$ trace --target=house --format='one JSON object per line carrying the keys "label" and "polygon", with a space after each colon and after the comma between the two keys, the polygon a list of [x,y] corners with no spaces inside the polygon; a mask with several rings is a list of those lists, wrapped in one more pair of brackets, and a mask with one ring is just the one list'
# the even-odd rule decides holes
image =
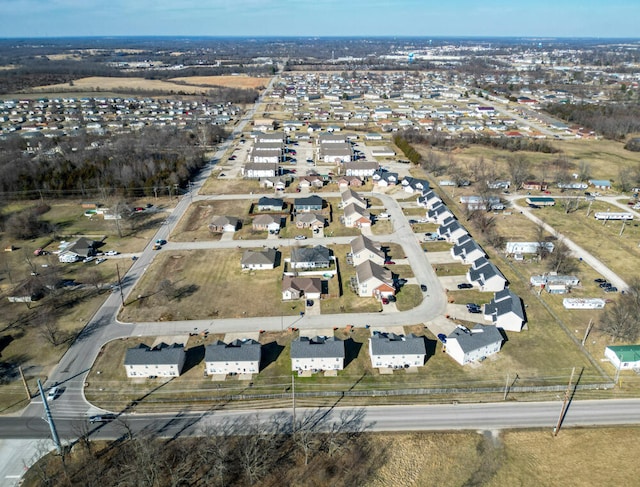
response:
{"label": "house", "polygon": [[324,228],[326,224],[326,220],[324,216],[320,214],[312,213],[300,213],[295,216],[295,224],[297,228],[310,228],[314,230]]}
{"label": "house", "polygon": [[351,240],[351,258],[354,266],[356,266],[367,260],[371,261],[378,265],[383,266],[385,261],[385,254],[378,245],[368,238],[362,235],[361,235]]}
{"label": "house", "polygon": [[341,370],[344,368],[345,350],[344,341],[334,337],[306,337],[302,336],[291,343],[291,356],[292,370],[300,373],[304,371],[313,371]]}
{"label": "house", "polygon": [[338,143],[333,143],[331,144],[322,144],[320,147],[318,152],[320,161],[324,161],[326,163],[344,163],[351,162],[353,157],[353,150],[350,143],[346,143],[342,144]]}
{"label": "house", "polygon": [[366,227],[371,225],[371,219],[369,214],[362,207],[352,203],[350,203],[344,208],[344,212],[343,221],[344,225],[349,228],[357,228]]}
{"label": "house", "polygon": [[412,193],[417,193],[415,192],[421,193],[424,191],[429,189],[429,184],[427,180],[407,176],[403,178],[401,183],[403,188],[405,192]]}
{"label": "house", "polygon": [[261,197],[258,201],[257,207],[258,211],[280,211],[283,209],[284,203],[282,199],[278,198],[265,197]]}
{"label": "house", "polygon": [[405,336],[392,333],[385,333],[374,331],[372,335],[369,339],[369,353],[372,367],[379,368],[390,368],[395,369],[424,366],[427,353],[424,337],[419,337],[412,334]]}
{"label": "house", "polygon": [[337,144],[346,144],[349,142],[346,134],[323,133],[319,133],[317,139],[317,145],[332,144],[330,145]]}
{"label": "house", "polygon": [[312,195],[307,197],[297,198],[294,200],[293,209],[295,213],[300,212],[310,212],[321,211],[323,206],[323,202],[322,198],[316,195]]}
{"label": "house", "polygon": [[362,179],[358,176],[343,176],[336,180],[340,188],[347,187],[362,187],[363,183]]}
{"label": "house", "polygon": [[493,325],[508,331],[520,332],[525,324],[525,318],[524,309],[520,297],[508,289],[504,289],[495,293],[494,298],[484,306],[484,318],[488,321],[492,321]]}
{"label": "house", "polygon": [[500,203],[500,198],[496,196],[491,196],[485,197],[474,195],[470,195],[468,196],[461,196],[459,200],[461,204],[463,204],[467,210],[472,211],[478,211],[497,210],[504,209],[504,204]]}
{"label": "house", "polygon": [[354,161],[343,164],[344,174],[347,176],[356,176],[361,178],[365,178],[372,177],[375,172],[379,169],[379,163],[375,161]]}
{"label": "house", "polygon": [[449,335],[446,337],[445,352],[461,365],[465,365],[471,362],[483,360],[485,358],[498,352],[502,346],[503,340],[502,335],[496,326],[490,325],[483,326],[478,324],[472,330],[459,326]]}
{"label": "house", "polygon": [[555,199],[551,197],[527,197],[525,200],[528,205],[539,206],[554,206],[555,204]]}
{"label": "house", "polygon": [[441,224],[446,220],[454,217],[453,213],[449,210],[447,206],[442,203],[426,211],[426,219],[430,222],[434,223]]}
{"label": "house", "polygon": [[380,187],[388,187],[397,185],[399,181],[398,173],[386,171],[379,169],[372,175],[373,185]]}
{"label": "house", "polygon": [[255,340],[251,339],[236,339],[229,343],[218,340],[212,344],[205,347],[205,370],[207,375],[248,374],[259,373],[261,356],[261,344]]}
{"label": "house", "polygon": [[373,297],[377,299],[394,295],[396,291],[394,285],[391,271],[376,263],[370,260],[367,260],[356,266],[356,272],[357,292],[360,297]]}
{"label": "house", "polygon": [[301,176],[298,179],[298,184],[301,189],[318,188],[322,188],[324,185],[324,179],[320,175],[314,174],[313,175]]}
{"label": "house", "polygon": [[465,228],[454,218],[452,217],[447,219],[439,226],[437,231],[439,236],[446,239],[448,242],[452,242],[456,241],[463,236],[468,234]]}
{"label": "house", "polygon": [[372,147],[371,150],[371,154],[375,157],[392,157],[396,155],[395,151],[385,146],[380,146],[378,147]]}
{"label": "house", "polygon": [[522,188],[523,190],[534,191],[546,191],[548,188],[548,184],[542,181],[538,182],[539,181],[527,181],[522,184]]}
{"label": "house", "polygon": [[481,291],[489,291],[494,292],[503,290],[508,282],[496,266],[485,257],[482,257],[475,260],[467,273],[467,278],[469,282],[479,287]]}
{"label": "house", "polygon": [[417,199],[417,205],[430,209],[442,203],[441,198],[434,193],[432,189],[427,190],[422,192],[422,193]]}
{"label": "house", "polygon": [[261,250],[245,250],[241,259],[241,270],[255,270],[274,269],[278,258],[278,251],[272,248],[265,248]]}
{"label": "house", "polygon": [[640,370],[640,345],[622,345],[618,346],[610,346],[606,347],[604,354],[606,358],[610,361],[615,368],[619,370]]}
{"label": "house", "polygon": [[267,231],[271,233],[278,233],[281,227],[282,217],[279,215],[262,214],[255,217],[252,222],[252,229],[260,231]]}
{"label": "house", "polygon": [[544,246],[546,252],[551,253],[555,247],[553,242],[507,242],[505,245],[505,254],[536,254],[539,252],[541,245]]}
{"label": "house", "polygon": [[580,284],[580,280],[577,276],[565,275],[560,275],[552,272],[552,273],[540,275],[534,275],[530,277],[530,285],[544,289],[551,294],[563,294],[570,291],[571,288]]}
{"label": "house", "polygon": [[7,296],[9,302],[25,302],[27,303],[36,301],[44,297],[46,289],[36,278],[30,278],[16,286]]}
{"label": "house", "polygon": [[269,188],[274,189],[277,191],[283,191],[286,189],[287,183],[283,178],[273,176],[275,177],[261,177],[259,183],[261,188]]}
{"label": "house", "polygon": [[326,247],[318,245],[311,248],[307,247],[293,247],[291,250],[291,257],[290,259],[291,269],[304,269],[329,268],[332,260],[332,251]]}
{"label": "house", "polygon": [[256,164],[279,164],[282,160],[282,149],[273,147],[254,147],[249,155],[249,162]]}
{"label": "house", "polygon": [[322,279],[315,277],[297,277],[286,275],[284,275],[282,282],[282,299],[285,301],[303,298],[308,299],[321,299],[322,291]]}
{"label": "house", "polygon": [[153,376],[164,377],[176,377],[181,374],[186,358],[186,353],[182,344],[176,344],[168,345],[163,343],[153,348],[141,343],[136,347],[127,349],[124,361],[127,377],[132,378],[141,378]]}
{"label": "house", "polygon": [[230,216],[214,216],[211,221],[208,227],[210,231],[215,233],[228,232],[235,232],[240,226],[240,221],[238,218]]}
{"label": "house", "polygon": [[567,309],[602,309],[606,306],[606,301],[601,298],[563,298],[563,306]]}
{"label": "house", "polygon": [[486,254],[479,244],[467,234],[459,238],[451,249],[451,254],[453,258],[459,260],[465,264],[469,264],[482,257],[486,257]]}
{"label": "house", "polygon": [[96,251],[95,249],[97,242],[91,240],[84,237],[81,237],[66,247],[60,255],[65,254],[69,256],[75,256],[76,258],[72,262],[92,256],[96,255]]}
{"label": "house", "polygon": [[611,181],[607,180],[603,180],[589,179],[589,184],[593,186],[597,189],[610,190],[612,185]]}
{"label": "house", "polygon": [[279,165],[276,163],[248,163],[243,166],[242,171],[242,175],[246,178],[254,179],[269,178],[275,178],[279,173]]}
{"label": "house", "polygon": [[341,200],[340,207],[344,208],[350,204],[353,204],[363,209],[366,209],[368,205],[366,200],[360,196],[357,192],[351,189],[347,189],[341,193]]}

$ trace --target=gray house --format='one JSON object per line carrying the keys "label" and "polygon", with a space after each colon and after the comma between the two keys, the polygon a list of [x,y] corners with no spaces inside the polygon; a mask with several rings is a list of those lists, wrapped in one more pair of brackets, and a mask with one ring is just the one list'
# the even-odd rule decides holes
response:
{"label": "gray house", "polygon": [[425,362],[427,352],[424,337],[411,334],[405,336],[392,333],[385,333],[374,331],[369,341],[369,351],[372,367],[379,368],[391,368],[395,369],[413,367],[423,366]]}
{"label": "gray house", "polygon": [[294,201],[294,212],[313,212],[322,210],[323,202],[322,198],[316,195],[312,195],[307,197],[297,198]]}
{"label": "gray house", "polygon": [[345,346],[343,341],[334,337],[323,337],[317,336],[311,338],[302,336],[295,340],[291,344],[291,354],[292,370],[299,372],[308,371],[314,372],[316,371],[341,370],[344,368],[345,352]]}
{"label": "gray house", "polygon": [[319,245],[311,248],[305,247],[293,247],[291,250],[291,258],[290,260],[292,269],[301,269],[324,268],[330,267],[332,254],[331,250],[323,246]]}
{"label": "gray house", "polygon": [[211,375],[220,374],[249,374],[258,373],[261,359],[261,344],[253,339],[236,339],[229,343],[218,340],[205,348],[205,366],[207,374]]}
{"label": "gray house", "polygon": [[186,359],[184,347],[182,344],[176,344],[168,345],[163,343],[153,348],[144,344],[128,349],[125,354],[124,366],[128,377],[133,378],[141,378],[154,376],[165,377],[176,377],[180,375]]}

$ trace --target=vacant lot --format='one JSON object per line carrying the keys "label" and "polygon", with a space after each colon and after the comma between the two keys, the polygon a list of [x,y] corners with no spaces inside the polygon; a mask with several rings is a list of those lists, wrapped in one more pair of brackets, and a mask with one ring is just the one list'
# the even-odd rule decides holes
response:
{"label": "vacant lot", "polygon": [[209,230],[208,226],[214,216],[233,216],[238,218],[250,228],[251,226],[249,215],[250,203],[246,201],[228,200],[222,200],[220,201],[214,201],[195,203],[191,205],[183,217],[172,230],[171,239],[177,241],[186,242],[200,240],[219,240],[221,233],[213,233]]}
{"label": "vacant lot", "polygon": [[243,75],[234,76],[230,75],[222,75],[218,76],[205,76],[179,77],[171,79],[168,81],[197,86],[217,86],[239,88],[245,88],[264,89],[269,82],[271,78],[259,77],[254,77]]}

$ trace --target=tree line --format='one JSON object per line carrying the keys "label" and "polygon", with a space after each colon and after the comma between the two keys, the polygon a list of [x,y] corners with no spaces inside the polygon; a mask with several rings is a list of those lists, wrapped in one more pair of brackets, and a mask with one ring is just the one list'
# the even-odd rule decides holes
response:
{"label": "tree line", "polygon": [[629,134],[640,132],[640,105],[628,103],[600,103],[596,104],[549,104],[544,109],[552,115],[560,118],[572,124],[576,124],[588,129],[593,130],[607,138],[615,140],[621,140]]}
{"label": "tree line", "polygon": [[57,140],[44,138],[39,143],[39,151],[35,156],[26,151],[27,142],[18,136],[0,141],[0,192],[7,196],[22,197],[26,194],[36,198],[40,194],[55,194],[61,197],[94,194],[98,191],[105,195],[118,194],[125,196],[149,196],[163,188],[184,187],[188,181],[204,164],[204,148],[227,136],[223,127],[206,124],[185,129],[170,127],[147,127],[135,133],[96,137],[88,136],[68,137]]}

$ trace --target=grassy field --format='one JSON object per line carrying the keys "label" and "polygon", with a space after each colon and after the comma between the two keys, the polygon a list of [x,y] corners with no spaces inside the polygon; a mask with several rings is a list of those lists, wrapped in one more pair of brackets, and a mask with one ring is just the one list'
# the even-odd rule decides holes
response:
{"label": "grassy field", "polygon": [[191,205],[183,217],[172,230],[171,235],[172,240],[183,242],[189,242],[199,240],[218,240],[222,237],[220,233],[213,233],[209,230],[208,226],[214,216],[233,216],[239,218],[245,227],[251,228],[251,220],[249,216],[250,203],[246,201],[226,200],[217,201],[201,202]]}
{"label": "grassy field", "polygon": [[273,192],[271,190],[260,188],[258,180],[230,179],[221,179],[214,177],[210,177],[204,184],[198,193],[203,195],[226,194],[246,194],[263,192],[266,193]]}
{"label": "grassy field", "polygon": [[95,92],[112,91],[116,92],[120,90],[160,91],[169,93],[198,94],[206,94],[214,86],[219,86],[241,88],[257,88],[264,87],[269,83],[269,78],[255,78],[247,76],[197,76],[195,77],[183,77],[165,81],[161,80],[153,80],[142,78],[90,77],[74,80],[73,85],[65,83],[35,87],[31,91],[43,93],[70,92]]}
{"label": "grassy field", "polygon": [[[273,270],[253,271],[241,271],[240,262],[243,249],[232,250],[163,252],[157,255],[155,260],[134,289],[131,296],[142,296],[129,303],[122,311],[120,317],[123,321],[155,321],[201,319],[220,317],[235,318],[262,316],[294,315],[299,312],[299,303],[282,303],[281,298],[281,284],[282,266]],[[168,298],[166,293],[160,292],[159,285],[165,279],[170,279],[175,290],[174,296]],[[240,299],[250,289],[253,295],[263,298],[249,301]]]}

